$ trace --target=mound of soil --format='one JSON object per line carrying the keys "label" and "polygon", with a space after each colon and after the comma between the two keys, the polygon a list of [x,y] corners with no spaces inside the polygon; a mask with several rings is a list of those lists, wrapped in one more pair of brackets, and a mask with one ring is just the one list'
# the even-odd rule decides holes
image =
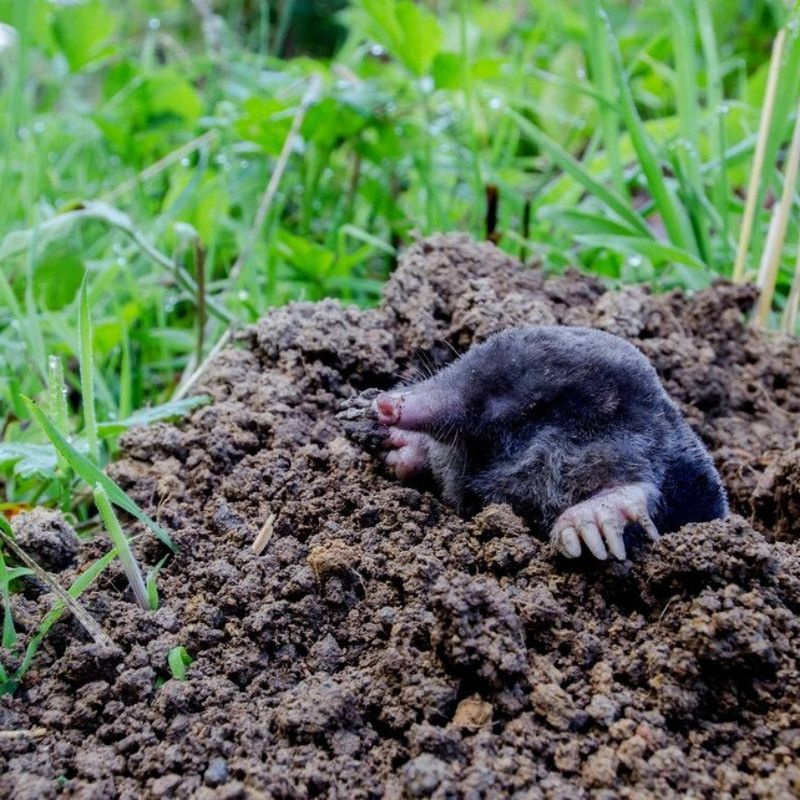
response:
{"label": "mound of soil", "polygon": [[[678,293],[655,297],[636,287],[615,294],[577,272],[548,280],[490,246],[451,236],[428,239],[407,252],[376,310],[357,311],[329,301],[278,308],[249,332],[245,347],[222,352],[202,387],[215,399],[180,426],[162,424],[129,433],[112,476],[173,533],[181,549],[158,578],[163,605],[155,614],[137,610],[116,567],[85,597],[88,608],[116,644],[112,649],[91,644],[72,619],[56,626],[21,690],[0,702],[0,793],[20,799],[65,794],[77,797],[439,797],[792,797],[800,793],[800,528],[800,344],[790,337],[752,332],[743,321],[753,290],[721,285],[692,297]],[[335,413],[356,390],[391,386],[405,369],[436,367],[495,330],[520,322],[586,324],[626,336],[645,352],[712,452],[730,491],[734,515],[725,521],[687,526],[624,563],[564,562],[506,506],[494,505],[465,520],[440,502],[431,486],[403,486],[346,436]],[[49,605],[49,597],[33,591],[14,600],[19,626],[30,631]],[[168,678],[167,652],[180,644],[194,657],[186,682]],[[150,565],[160,556],[156,540],[146,535],[138,540],[140,555]],[[103,548],[92,542],[77,554],[82,567]],[[260,531],[266,543],[259,556],[250,549]]]}

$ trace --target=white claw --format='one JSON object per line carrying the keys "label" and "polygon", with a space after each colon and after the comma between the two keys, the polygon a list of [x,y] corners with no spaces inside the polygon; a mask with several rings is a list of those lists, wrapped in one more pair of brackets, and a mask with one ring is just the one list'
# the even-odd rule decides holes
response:
{"label": "white claw", "polygon": [[569,558],[577,558],[581,552],[581,547],[579,538],[574,528],[568,527],[557,533],[557,545],[560,552],[565,556]]}
{"label": "white claw", "polygon": [[625,524],[625,520],[614,519],[606,517],[601,519],[599,523],[600,530],[603,534],[608,550],[617,560],[625,560],[626,556],[626,552],[624,544],[623,535]]}
{"label": "white claw", "polygon": [[594,522],[585,522],[579,526],[579,533],[584,542],[594,556],[600,560],[606,560],[608,557],[607,552],[598,528]]}
{"label": "white claw", "polygon": [[651,540],[656,541],[661,537],[655,525],[651,519],[647,514],[643,514],[638,517],[637,521]]}

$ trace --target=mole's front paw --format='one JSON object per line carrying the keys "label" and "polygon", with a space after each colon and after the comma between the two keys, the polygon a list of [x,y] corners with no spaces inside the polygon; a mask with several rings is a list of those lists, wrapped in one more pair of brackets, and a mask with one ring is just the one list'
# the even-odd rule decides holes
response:
{"label": "mole's front paw", "polygon": [[597,559],[606,560],[609,554],[620,560],[624,560],[626,556],[623,534],[628,523],[638,523],[648,536],[654,540],[659,538],[659,534],[649,514],[648,505],[650,484],[630,484],[601,492],[588,499],[569,508],[556,520],[550,535],[551,542],[562,555],[571,558],[579,557],[582,542]]}
{"label": "mole's front paw", "polygon": [[369,452],[376,453],[384,446],[387,435],[387,427],[379,422],[376,418],[374,407],[375,398],[382,393],[377,389],[368,389],[347,399],[341,403],[340,410],[336,415],[337,419],[341,422],[348,437]]}
{"label": "mole's front paw", "polygon": [[385,446],[391,448],[385,457],[385,462],[394,472],[399,479],[406,479],[425,470],[429,463],[429,456],[427,442],[428,437],[423,434],[391,427],[385,442]]}

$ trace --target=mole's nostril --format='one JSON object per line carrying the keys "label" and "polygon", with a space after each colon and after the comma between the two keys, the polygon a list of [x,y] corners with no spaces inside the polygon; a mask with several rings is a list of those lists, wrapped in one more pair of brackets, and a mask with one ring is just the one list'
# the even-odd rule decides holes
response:
{"label": "mole's nostril", "polygon": [[392,424],[399,421],[400,411],[400,403],[399,398],[386,394],[382,394],[375,399],[375,408],[380,422],[384,424]]}

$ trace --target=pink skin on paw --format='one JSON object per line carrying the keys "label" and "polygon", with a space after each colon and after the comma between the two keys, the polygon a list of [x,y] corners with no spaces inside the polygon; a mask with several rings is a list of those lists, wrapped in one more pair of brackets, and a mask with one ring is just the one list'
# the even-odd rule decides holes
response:
{"label": "pink skin on paw", "polygon": [[388,426],[393,425],[399,421],[402,404],[402,397],[385,393],[380,395],[375,399],[374,404],[375,411],[379,422],[384,425]]}
{"label": "pink skin on paw", "polygon": [[423,434],[410,431],[405,431],[398,428],[391,428],[385,444],[392,449],[385,455],[385,463],[392,468],[399,479],[403,480],[411,477],[426,469],[428,465],[427,437]]}
{"label": "pink skin on paw", "polygon": [[602,491],[590,498],[569,508],[556,520],[550,535],[551,541],[561,554],[570,558],[579,557],[583,544],[597,559],[604,560],[610,555],[619,560],[626,559],[623,533],[628,523],[636,521],[653,541],[659,538],[657,529],[649,515],[648,500],[654,490],[651,484],[636,483]]}

